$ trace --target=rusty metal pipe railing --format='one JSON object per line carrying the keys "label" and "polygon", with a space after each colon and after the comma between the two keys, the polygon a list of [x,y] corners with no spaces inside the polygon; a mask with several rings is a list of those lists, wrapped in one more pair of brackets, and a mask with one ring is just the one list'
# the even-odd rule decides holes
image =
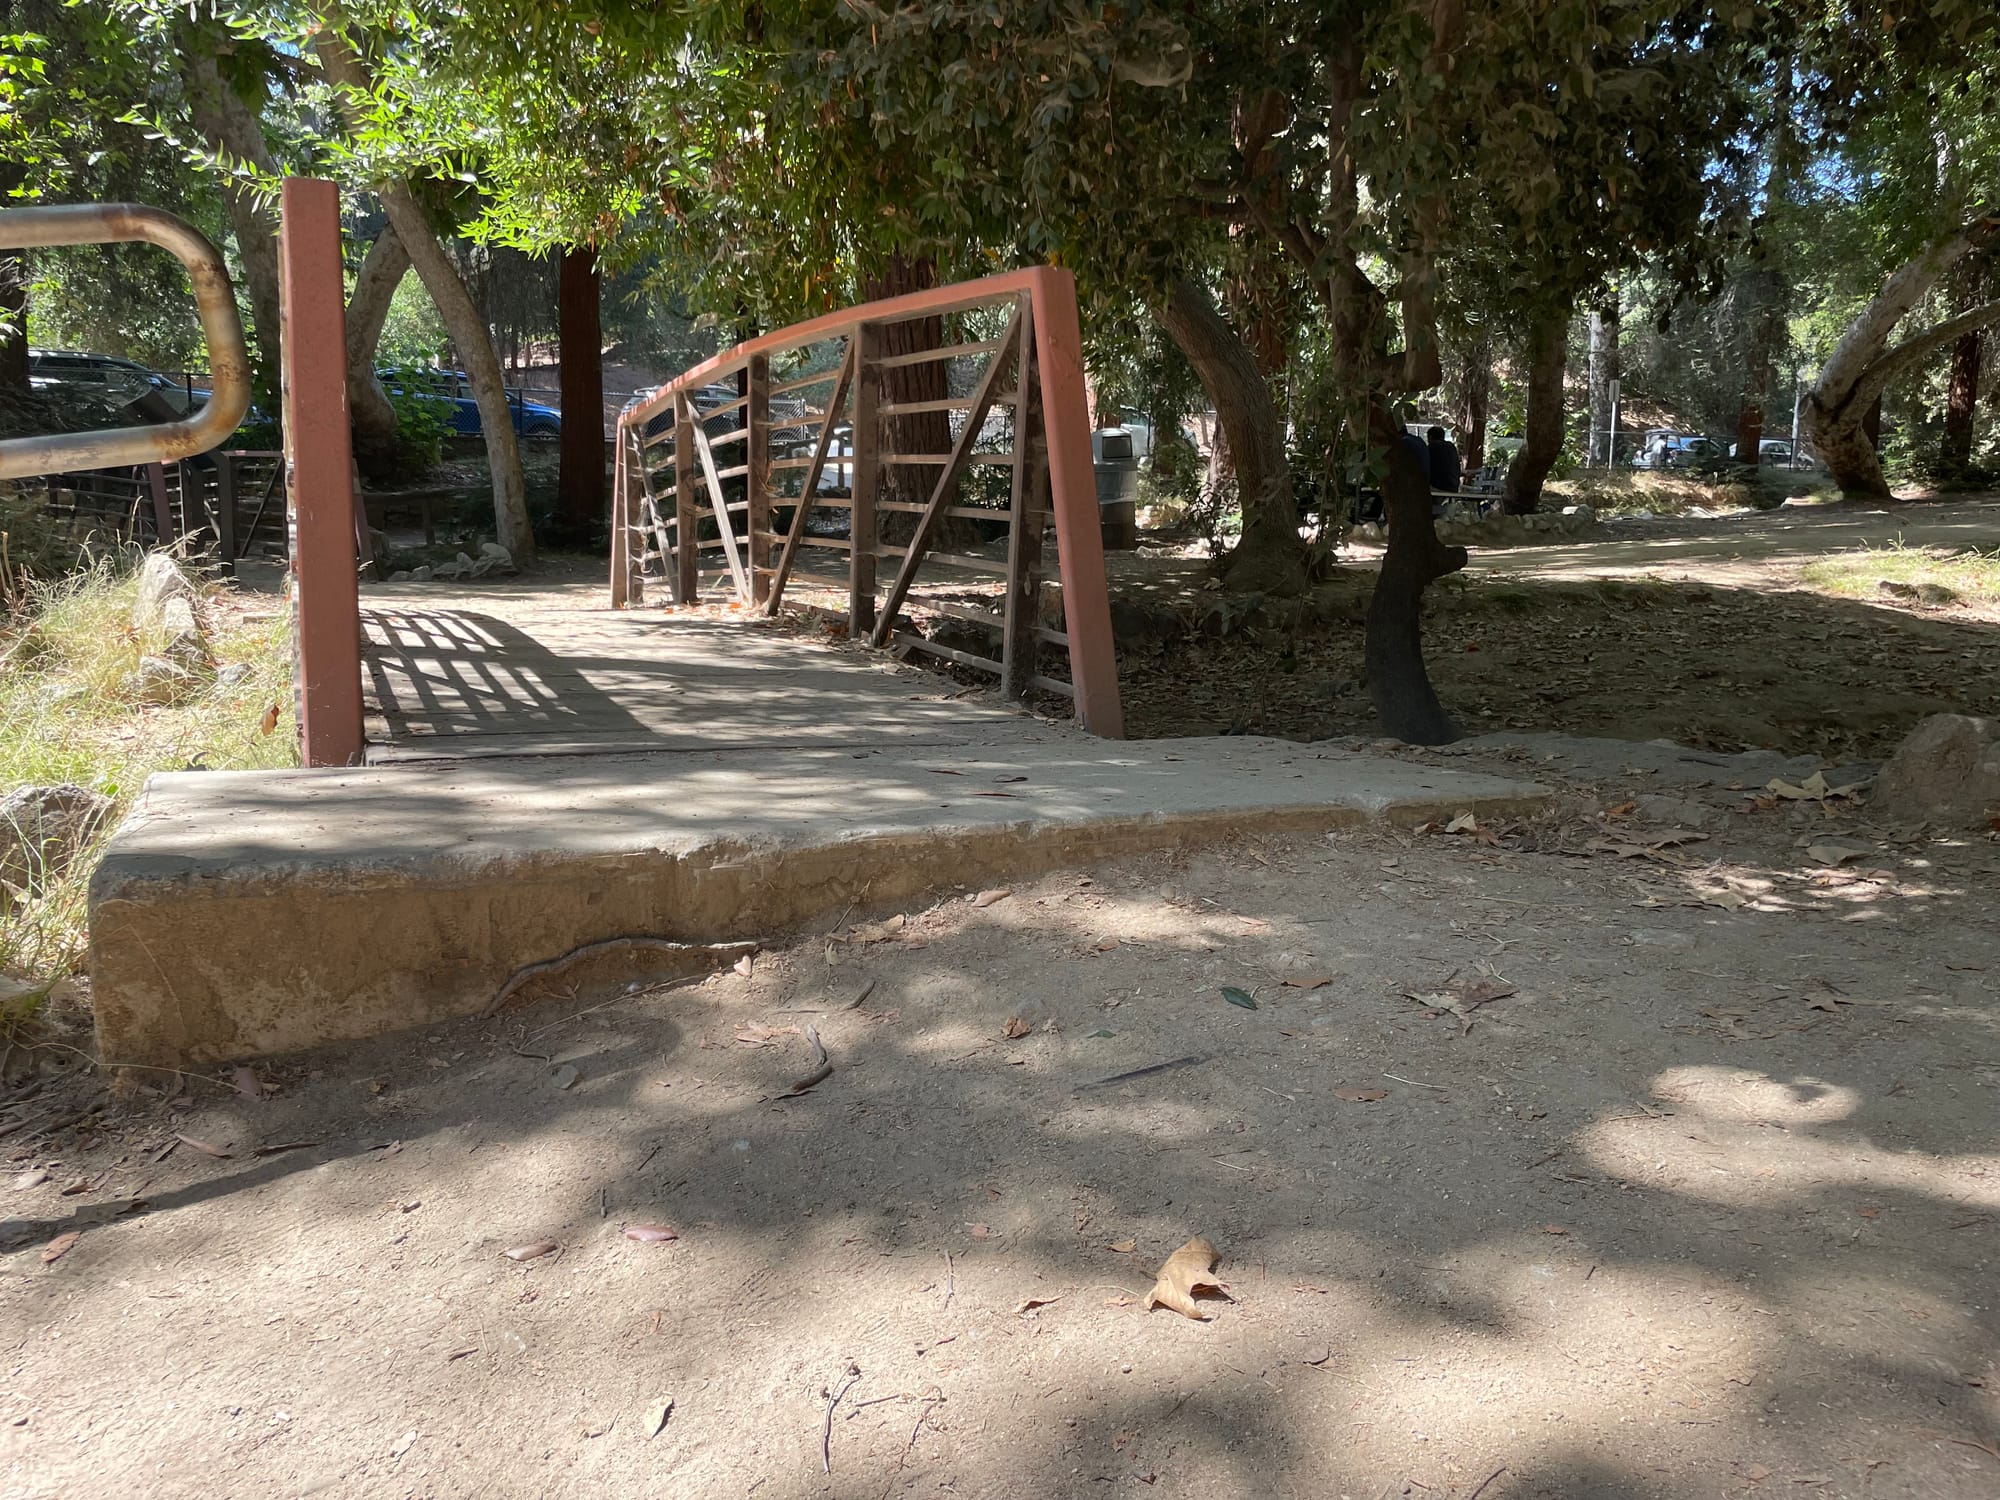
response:
{"label": "rusty metal pipe railing", "polygon": [[159,209],[130,203],[55,205],[0,210],[0,250],[123,242],[148,242],[172,252],[187,268],[210,357],[211,395],[194,415],[171,423],[0,440],[0,480],[71,471],[172,461],[215,448],[239,426],[250,405],[250,374],[240,317],[222,256],[204,236],[179,217]]}

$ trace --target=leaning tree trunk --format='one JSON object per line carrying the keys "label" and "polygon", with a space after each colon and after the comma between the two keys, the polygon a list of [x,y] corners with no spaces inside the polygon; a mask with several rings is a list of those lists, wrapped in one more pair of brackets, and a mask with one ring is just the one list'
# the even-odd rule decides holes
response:
{"label": "leaning tree trunk", "polygon": [[585,247],[565,248],[559,263],[558,296],[560,351],[559,378],[562,415],[558,511],[565,524],[581,536],[604,523],[606,498],[601,281],[595,249]]}
{"label": "leaning tree trunk", "polygon": [[1953,345],[1946,410],[1940,446],[1939,465],[1941,472],[1953,476],[1963,475],[1971,465],[1977,398],[1983,363],[1983,332],[1975,331],[1961,335]]}
{"label": "leaning tree trunk", "polygon": [[354,441],[354,457],[361,474],[371,480],[385,480],[396,474],[404,460],[398,416],[381,385],[375,369],[379,341],[394,295],[410,265],[408,254],[393,226],[386,226],[371,245],[357,273],[346,316],[346,383]]}
{"label": "leaning tree trunk", "polygon": [[1804,405],[1811,441],[1846,498],[1880,501],[1893,498],[1881,469],[1877,447],[1863,429],[1871,409],[1877,410],[1884,389],[1943,347],[2000,319],[2000,299],[1978,304],[1890,348],[1889,337],[1917,303],[1964,257],[2000,239],[2000,219],[1976,221],[1943,237],[1891,273],[1874,299],[1856,316],[1823,367]]}
{"label": "leaning tree trunk", "polygon": [[1307,547],[1301,538],[1284,446],[1284,430],[1265,379],[1251,350],[1222,316],[1207,289],[1193,278],[1179,277],[1172,284],[1157,310],[1158,320],[1191,363],[1213,403],[1231,460],[1243,519],[1243,535],[1224,563],[1223,580],[1229,587],[1296,596],[1305,588]]}
{"label": "leaning tree trunk", "polygon": [[[442,320],[464,366],[480,417],[493,489],[497,541],[521,564],[533,560],[534,540],[526,505],[525,481],[503,375],[491,333],[407,181],[393,177],[374,185],[374,191]],[[340,105],[350,128],[359,128],[365,114],[368,78],[364,65],[338,33],[328,30],[317,35],[316,52],[327,79],[342,91]]]}
{"label": "leaning tree trunk", "polygon": [[1528,340],[1528,383],[1524,443],[1509,465],[1504,481],[1503,508],[1508,514],[1528,514],[1538,510],[1544,484],[1561,452],[1564,424],[1564,393],[1569,319],[1567,310],[1539,315],[1531,328]]}
{"label": "leaning tree trunk", "polygon": [[1403,440],[1403,429],[1380,401],[1371,401],[1368,411],[1369,435],[1375,464],[1387,463],[1381,486],[1389,537],[1367,617],[1364,655],[1368,685],[1384,733],[1415,744],[1442,744],[1457,738],[1457,729],[1439,701],[1426,672],[1421,643],[1421,603],[1424,590],[1438,578],[1462,569],[1467,561],[1466,548],[1441,544],[1434,525],[1429,478]]}
{"label": "leaning tree trunk", "polygon": [[[270,179],[282,175],[263,132],[260,116],[222,76],[215,49],[221,41],[206,28],[184,25],[177,38],[185,72],[185,94],[193,126],[216,153],[250,165]],[[275,390],[278,378],[281,339],[280,280],[276,213],[250,184],[228,174],[219,183],[224,206],[236,243],[251,307],[253,344],[256,350],[261,384]]]}

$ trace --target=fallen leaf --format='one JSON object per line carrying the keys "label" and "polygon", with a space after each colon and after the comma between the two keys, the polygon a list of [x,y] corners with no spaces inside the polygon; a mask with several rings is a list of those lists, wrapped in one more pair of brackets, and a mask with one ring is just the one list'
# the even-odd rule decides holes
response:
{"label": "fallen leaf", "polygon": [[1003,1031],[1004,1036],[1009,1039],[1018,1039],[1029,1034],[1032,1028],[1030,1023],[1021,1016],[1015,1015],[1008,1018],[1004,1024]]}
{"label": "fallen leaf", "polygon": [[1570,1232],[1567,1227],[1552,1223],[1539,1226],[1544,1234],[1559,1236],[1567,1236]]}
{"label": "fallen leaf", "polygon": [[1127,1238],[1107,1244],[1105,1248],[1114,1252],[1123,1254],[1135,1252],[1137,1245],[1136,1239]]}
{"label": "fallen leaf", "polygon": [[1100,1028],[1088,1034],[1088,1039],[1098,1039],[1114,1037],[1116,1033],[1108,1028]]}
{"label": "fallen leaf", "polygon": [[1293,977],[1282,980],[1284,986],[1307,991],[1313,991],[1332,984],[1334,975]]}
{"label": "fallen leaf", "polygon": [[852,941],[864,943],[876,943],[890,940],[905,930],[908,917],[899,913],[878,923],[856,925],[851,931]]}
{"label": "fallen leaf", "polygon": [[184,1134],[176,1134],[176,1140],[206,1155],[220,1159],[229,1159],[234,1153],[226,1146],[218,1146]]}
{"label": "fallen leaf", "polygon": [[616,1418],[595,1420],[583,1426],[583,1434],[586,1439],[594,1439],[606,1435],[616,1426]]}
{"label": "fallen leaf", "polygon": [[1375,1102],[1388,1097],[1388,1091],[1382,1088],[1370,1087],[1338,1087],[1333,1090],[1335,1097],[1352,1102]]}
{"label": "fallen leaf", "polygon": [[642,1425],[642,1436],[649,1441],[663,1430],[676,1404],[672,1398],[667,1399],[647,1409]]}
{"label": "fallen leaf", "polygon": [[1764,1479],[1769,1477],[1773,1471],[1768,1467],[1761,1464],[1753,1464],[1745,1472],[1745,1477],[1752,1483],[1760,1482]]}
{"label": "fallen leaf", "polygon": [[970,1238],[976,1241],[984,1241],[990,1238],[992,1233],[989,1225],[982,1223],[973,1223],[968,1226]]}
{"label": "fallen leaf", "polygon": [[236,1068],[231,1076],[232,1087],[240,1096],[253,1101],[261,1101],[264,1096],[263,1088],[255,1072],[246,1066]]}
{"label": "fallen leaf", "polygon": [[268,1144],[256,1147],[251,1154],[257,1157],[265,1157],[299,1149],[304,1149],[319,1145],[318,1141],[299,1140]]}
{"label": "fallen leaf", "polygon": [[260,735],[268,736],[275,731],[280,715],[280,705],[274,702],[265,709],[261,717],[259,731]]}
{"label": "fallen leaf", "polygon": [[1121,1451],[1138,1439],[1139,1433],[1137,1429],[1129,1429],[1120,1432],[1112,1440],[1113,1451]]}
{"label": "fallen leaf", "polygon": [[46,1170],[32,1169],[22,1172],[12,1179],[11,1186],[16,1191],[31,1189],[49,1180],[49,1174]]}
{"label": "fallen leaf", "polygon": [[735,1041],[748,1045],[761,1047],[771,1045],[779,1037],[799,1034],[797,1026],[777,1027],[762,1023],[752,1023],[735,1034]]}
{"label": "fallen leaf", "polygon": [[1120,940],[1114,937],[1108,937],[1099,941],[1096,945],[1096,951],[1101,952],[1115,951],[1120,945]]}
{"label": "fallen leaf", "polygon": [[1872,1220],[1880,1217],[1881,1211],[1879,1207],[1863,1207],[1856,1210],[1860,1216]]}
{"label": "fallen leaf", "polygon": [[1207,1317],[1195,1299],[1197,1291],[1226,1296],[1220,1283],[1211,1274],[1220,1256],[1210,1241],[1196,1236],[1176,1250],[1161,1267],[1154,1285],[1147,1295],[1145,1305],[1148,1311],[1157,1306],[1165,1306],[1193,1320],[1206,1321]]}
{"label": "fallen leaf", "polygon": [[80,1231],[70,1231],[55,1237],[46,1245],[41,1254],[41,1261],[45,1264],[53,1263],[68,1253],[80,1239]]}
{"label": "fallen leaf", "polygon": [[735,973],[746,978],[751,976],[753,971],[753,960],[751,955],[745,954],[738,958],[733,967]]}
{"label": "fallen leaf", "polygon": [[1475,815],[1469,810],[1460,812],[1445,825],[1445,832],[1450,833],[1458,833],[1474,831],[1478,825]]}
{"label": "fallen leaf", "polygon": [[1304,1359],[1301,1363],[1311,1366],[1323,1366],[1333,1358],[1333,1352],[1329,1344],[1322,1354],[1315,1358]]}
{"label": "fallen leaf", "polygon": [[1221,989],[1221,995],[1229,1004],[1254,1011],[1259,1008],[1257,1001],[1247,992],[1238,987],[1226,986]]}
{"label": "fallen leaf", "polygon": [[1029,778],[1024,775],[1001,775],[994,778],[994,782],[1004,784],[1026,782]]}
{"label": "fallen leaf", "polygon": [[985,909],[1009,898],[1013,892],[1007,888],[996,888],[981,891],[971,899],[975,909]]}
{"label": "fallen leaf", "polygon": [[1407,997],[1435,1010],[1449,1011],[1468,1023],[1471,1012],[1482,1006],[1517,993],[1516,987],[1488,976],[1452,981],[1441,990],[1421,993],[1405,992]]}
{"label": "fallen leaf", "polygon": [[677,1231],[669,1226],[658,1224],[632,1224],[626,1226],[622,1232],[625,1238],[634,1241],[652,1243],[675,1241],[679,1238]]}
{"label": "fallen leaf", "polygon": [[399,1457],[413,1445],[419,1435],[417,1430],[413,1429],[406,1432],[392,1444],[389,1450],[389,1454],[392,1458]]}
{"label": "fallen leaf", "polygon": [[559,1248],[558,1243],[552,1240],[543,1240],[513,1247],[502,1252],[505,1257],[517,1261],[528,1261],[551,1254]]}
{"label": "fallen leaf", "polygon": [[1608,818],[1620,818],[1628,816],[1636,810],[1637,806],[1636,801],[1626,801],[1606,809],[1603,815]]}
{"label": "fallen leaf", "polygon": [[1017,1316],[1061,1300],[1062,1293],[1050,1296],[1042,1297],[1030,1297],[1022,1301],[1015,1310]]}
{"label": "fallen leaf", "polygon": [[570,1064],[564,1064],[552,1075],[551,1082],[558,1091],[567,1091],[578,1082],[580,1075],[576,1067]]}
{"label": "fallen leaf", "polygon": [[1810,858],[1821,864],[1836,867],[1859,859],[1869,852],[1865,847],[1821,841],[1808,846],[1806,852]]}

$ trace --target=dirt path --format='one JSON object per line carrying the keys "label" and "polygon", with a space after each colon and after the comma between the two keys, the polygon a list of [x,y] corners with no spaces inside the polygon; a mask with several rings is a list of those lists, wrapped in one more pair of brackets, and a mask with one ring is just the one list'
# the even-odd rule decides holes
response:
{"label": "dirt path", "polygon": [[[777,944],[742,973],[673,991],[559,1002],[261,1068],[256,1103],[211,1080],[114,1103],[87,1081],[52,1078],[13,1110],[0,1264],[0,1490],[11,1496],[510,1496],[1279,1495],[1501,1500],[1755,1495],[1982,1500],[2000,1488],[1995,1242],[2000,1223],[2000,949],[1991,840],[1883,843],[1841,811],[1752,809],[1733,768],[1656,752],[1646,775],[1616,746],[1575,767],[1527,749],[1469,757],[1578,785],[1571,812],[1533,827],[1255,842],[1043,880],[981,907],[960,894]],[[1232,1300],[1200,1324],[1140,1302],[1158,1263],[1193,1234],[1214,1241]],[[1862,859],[1827,869],[1793,845],[1860,831]],[[780,1097],[812,1064],[803,1027],[817,1027],[836,1071],[803,1097]],[[1443,1004],[1477,980],[1516,991],[1457,1016]],[[670,1224],[675,1241],[626,1238],[640,1224]]]}

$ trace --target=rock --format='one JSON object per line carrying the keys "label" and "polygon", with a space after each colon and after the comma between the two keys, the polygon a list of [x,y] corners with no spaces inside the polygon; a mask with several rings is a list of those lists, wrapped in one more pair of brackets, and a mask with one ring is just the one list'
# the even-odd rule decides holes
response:
{"label": "rock", "polygon": [[2000,721],[1942,713],[1925,719],[1898,747],[1876,778],[1869,809],[1874,818],[1893,822],[1923,820],[1942,827],[1982,826],[2000,814]]}
{"label": "rock", "polygon": [[191,601],[183,596],[166,599],[159,613],[159,627],[164,640],[160,654],[169,660],[191,671],[207,671],[213,664],[205,636],[194,613]]}
{"label": "rock", "polygon": [[132,614],[134,629],[142,633],[150,633],[160,628],[163,609],[169,600],[180,599],[191,604],[194,596],[193,586],[174,558],[164,553],[155,552],[148,555],[138,573],[139,587]]}
{"label": "rock", "polygon": [[494,557],[500,559],[506,566],[511,566],[513,561],[510,552],[503,546],[495,542],[489,541],[481,544],[480,553],[480,558]]}
{"label": "rock", "polygon": [[400,570],[390,575],[389,582],[399,582],[412,581],[413,575],[412,570]]}
{"label": "rock", "polygon": [[[8,973],[0,973],[0,1017],[15,1017],[36,1005],[46,996],[48,986],[34,984]],[[16,1181],[16,1188],[30,1185]]]}
{"label": "rock", "polygon": [[151,706],[170,706],[185,699],[198,685],[198,678],[192,670],[163,656],[149,654],[141,657],[136,669],[123,680],[120,686],[121,695],[135,702]]}
{"label": "rock", "polygon": [[233,687],[243,682],[251,675],[252,669],[251,664],[244,662],[235,662],[227,665],[217,672],[214,681],[214,686],[219,689]]}
{"label": "rock", "polygon": [[73,784],[22,786],[0,800],[0,879],[13,887],[28,889],[46,879],[60,877],[112,810],[112,799]]}
{"label": "rock", "polygon": [[1586,527],[1596,522],[1596,514],[1593,507],[1584,503],[1564,507],[1561,513],[1565,518],[1569,518],[1576,524]]}
{"label": "rock", "polygon": [[1717,810],[1701,802],[1661,795],[1648,795],[1637,799],[1637,813],[1648,821],[1700,830],[1710,827],[1718,817]]}
{"label": "rock", "polygon": [[510,552],[494,543],[482,544],[480,557],[471,563],[469,576],[478,577],[497,571],[515,571],[515,564]]}
{"label": "rock", "polygon": [[427,564],[416,568],[409,573],[409,580],[418,582],[429,581],[434,577],[434,569]]}

